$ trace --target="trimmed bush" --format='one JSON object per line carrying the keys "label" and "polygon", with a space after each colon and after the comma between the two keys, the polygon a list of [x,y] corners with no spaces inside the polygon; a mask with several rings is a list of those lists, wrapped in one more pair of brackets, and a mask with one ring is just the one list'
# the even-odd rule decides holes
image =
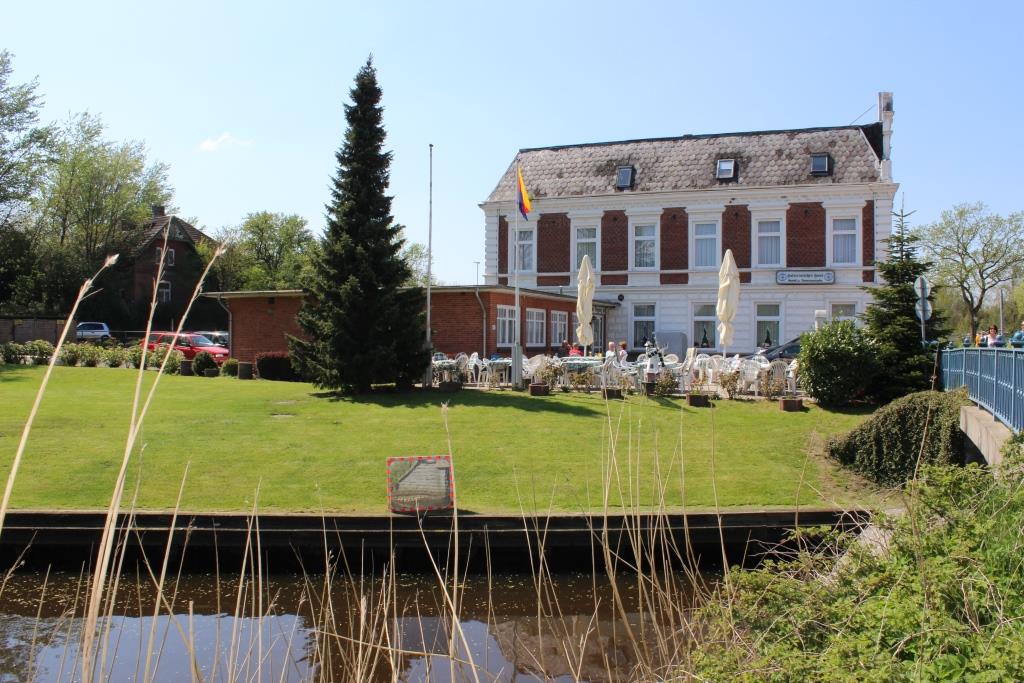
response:
{"label": "trimmed bush", "polygon": [[5,364],[21,364],[23,358],[26,354],[24,345],[14,342],[8,342],[0,346],[0,355],[2,355],[2,359]]}
{"label": "trimmed bush", "polygon": [[[138,369],[141,365],[142,361],[142,356],[143,350],[141,345],[137,345],[127,349],[127,362],[129,367]],[[151,354],[147,354],[147,365],[152,364]]]}
{"label": "trimmed bush", "polygon": [[896,400],[875,412],[871,418],[844,436],[829,440],[828,454],[845,466],[880,484],[890,486],[903,484],[912,478],[921,448],[926,419],[928,423],[928,432],[921,464],[958,465],[962,460],[963,435],[959,428],[960,407],[971,404],[964,389],[948,392],[918,392]]}
{"label": "trimmed bush", "polygon": [[80,345],[79,353],[80,355],[80,363],[85,367],[97,367],[105,358],[105,353],[102,347],[87,343]]}
{"label": "trimmed bush", "polygon": [[229,358],[221,365],[221,374],[227,376],[236,377],[238,374],[238,367],[239,361],[233,358]]}
{"label": "trimmed bush", "polygon": [[802,384],[807,393],[824,405],[841,406],[864,396],[876,373],[876,362],[872,347],[859,328],[851,321],[834,321],[815,331],[806,333],[801,337],[801,350],[799,358],[799,370]]}
{"label": "trimmed bush", "polygon": [[193,359],[193,370],[196,375],[203,375],[207,369],[216,369],[217,367],[216,363],[210,353],[201,350]]}
{"label": "trimmed bush", "polygon": [[54,352],[54,346],[49,342],[45,340],[35,340],[28,342],[25,346],[25,352],[31,359],[33,364],[39,365],[48,364]]}
{"label": "trimmed bush", "polygon": [[75,343],[65,343],[61,348],[59,357],[65,366],[72,367],[76,366],[80,361],[82,353],[82,345]]}
{"label": "trimmed bush", "polygon": [[159,370],[166,354],[167,360],[164,370],[165,374],[178,374],[184,357],[182,352],[174,349],[168,345],[160,344],[153,354],[153,358],[152,362],[147,364]]}
{"label": "trimmed bush", "polygon": [[267,352],[256,355],[256,367],[258,376],[263,379],[278,381],[300,381],[300,378],[292,366],[289,353],[284,352]]}
{"label": "trimmed bush", "polygon": [[111,347],[104,349],[104,359],[107,365],[112,368],[117,368],[122,366],[127,362],[129,350],[120,346],[111,346]]}

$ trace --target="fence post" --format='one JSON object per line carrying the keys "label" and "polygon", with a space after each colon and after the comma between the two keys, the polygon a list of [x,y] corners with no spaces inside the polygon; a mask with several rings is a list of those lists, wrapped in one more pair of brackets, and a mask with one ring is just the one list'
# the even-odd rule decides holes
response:
{"label": "fence post", "polygon": [[1016,369],[1017,365],[1018,353],[1015,348],[1012,352],[1013,363],[1011,367],[1011,383],[1010,420],[1011,428],[1016,430],[1017,422],[1016,418],[1017,408],[1017,403],[1016,380],[1017,374]]}

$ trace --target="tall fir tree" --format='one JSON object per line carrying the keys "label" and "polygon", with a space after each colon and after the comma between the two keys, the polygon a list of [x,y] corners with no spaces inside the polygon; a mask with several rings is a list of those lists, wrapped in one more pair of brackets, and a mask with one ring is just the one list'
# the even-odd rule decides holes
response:
{"label": "tall fir tree", "polygon": [[[913,212],[906,212],[902,205],[899,212],[892,212],[896,222],[894,231],[888,241],[888,259],[874,264],[884,281],[881,286],[864,288],[872,294],[873,300],[864,313],[865,331],[875,348],[881,372],[872,384],[871,393],[880,401],[887,402],[900,396],[930,387],[934,364],[934,352],[923,348],[921,341],[921,325],[915,313],[915,306],[918,299],[913,286],[916,278],[927,273],[933,264],[918,259],[917,237],[910,233],[908,220]],[[937,340],[946,333],[944,319],[936,312],[924,325],[927,340]],[[934,299],[934,289],[928,299]]]}
{"label": "tall fir tree", "polygon": [[313,275],[307,286],[307,296],[297,319],[308,339],[289,338],[293,366],[321,388],[365,392],[374,384],[394,383],[409,388],[429,364],[429,353],[425,347],[425,296],[422,288],[406,286],[412,273],[402,256],[402,227],[392,222],[391,199],[387,194],[391,153],[383,150],[386,135],[382,122],[381,94],[371,56],[355,77],[355,84],[350,93],[352,103],[344,106],[348,126],[342,146],[336,154],[338,165],[327,210],[327,228],[314,261]]}

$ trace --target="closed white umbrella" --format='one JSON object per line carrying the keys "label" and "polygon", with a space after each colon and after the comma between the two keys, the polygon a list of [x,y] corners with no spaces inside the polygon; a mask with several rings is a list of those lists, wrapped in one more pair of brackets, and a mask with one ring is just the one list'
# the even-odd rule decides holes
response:
{"label": "closed white umbrella", "polygon": [[716,311],[719,322],[718,327],[718,334],[724,356],[726,348],[732,344],[734,333],[733,321],[737,313],[740,285],[739,273],[731,249],[727,249],[719,273],[719,284]]}
{"label": "closed white umbrella", "polygon": [[577,309],[578,325],[575,330],[578,342],[585,347],[593,345],[593,329],[592,325],[593,309],[593,298],[595,287],[594,273],[591,267],[588,255],[584,255],[578,272],[577,283],[578,296],[577,301]]}

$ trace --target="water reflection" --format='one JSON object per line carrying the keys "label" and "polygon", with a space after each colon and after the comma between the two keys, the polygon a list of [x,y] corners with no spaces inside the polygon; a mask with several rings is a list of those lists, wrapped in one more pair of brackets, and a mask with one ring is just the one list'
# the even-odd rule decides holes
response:
{"label": "water reflection", "polygon": [[[468,580],[461,595],[460,623],[453,625],[444,608],[444,595],[427,576],[404,576],[383,592],[379,582],[354,583],[335,579],[327,591],[323,577],[270,577],[257,584],[194,574],[182,578],[164,592],[175,616],[152,616],[154,591],[145,581],[123,578],[111,618],[101,627],[110,631],[101,681],[142,681],[150,642],[156,642],[149,665],[153,681],[343,681],[366,680],[421,682],[496,681],[504,683],[535,681],[625,681],[636,661],[622,620],[614,618],[610,587],[585,575],[562,575],[541,589],[542,614],[538,614],[538,590],[529,576],[491,577]],[[41,574],[15,574],[0,594],[0,682],[33,680],[48,682],[80,680],[78,649],[81,638],[83,583],[77,575],[52,573],[46,582]],[[641,618],[636,611],[636,585],[620,585],[631,632],[643,637],[654,629],[650,613]],[[385,633],[380,641],[373,641],[373,633]]]}

